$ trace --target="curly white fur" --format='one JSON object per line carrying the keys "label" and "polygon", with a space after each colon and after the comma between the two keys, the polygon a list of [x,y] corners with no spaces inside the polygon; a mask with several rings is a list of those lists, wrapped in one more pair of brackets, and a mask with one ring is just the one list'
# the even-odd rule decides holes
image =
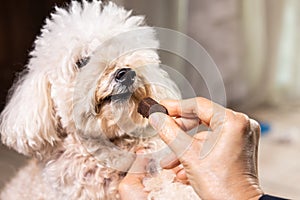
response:
{"label": "curly white fur", "polygon": [[[169,78],[166,72],[159,68],[159,59],[156,51],[151,49],[158,48],[158,42],[155,37],[155,32],[144,24],[144,18],[140,16],[130,16],[131,12],[119,7],[112,3],[105,5],[100,1],[88,2],[84,0],[81,4],[73,0],[68,9],[56,8],[56,12],[51,15],[42,29],[41,34],[36,40],[34,50],[30,53],[31,57],[23,75],[12,88],[11,95],[7,105],[1,115],[1,123],[0,130],[3,143],[26,155],[34,157],[32,161],[7,185],[1,195],[2,199],[118,199],[118,185],[133,160],[135,150],[142,147],[154,150],[161,146],[161,142],[156,136],[152,136],[147,121],[136,112],[137,104],[143,97],[150,96],[157,100],[168,98],[179,98],[180,94],[176,86]],[[113,79],[116,70],[127,66],[136,72],[136,79],[132,86],[128,88],[121,87]],[[113,100],[107,101],[107,97],[124,92],[132,91],[132,96],[127,100]],[[80,69],[76,64],[80,59],[89,57],[87,64]]]}

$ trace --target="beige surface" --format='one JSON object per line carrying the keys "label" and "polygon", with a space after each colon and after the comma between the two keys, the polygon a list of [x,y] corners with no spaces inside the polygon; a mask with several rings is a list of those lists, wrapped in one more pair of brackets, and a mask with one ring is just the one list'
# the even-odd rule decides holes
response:
{"label": "beige surface", "polygon": [[300,144],[294,144],[282,143],[275,140],[270,140],[266,137],[261,139],[260,154],[260,162],[259,164],[260,168],[259,173],[263,190],[267,193],[285,197],[293,199],[300,199],[300,167],[299,150]]}
{"label": "beige surface", "polygon": [[288,106],[290,107],[275,108],[263,108],[253,112],[253,117],[271,124],[271,131],[267,134],[262,136],[261,139],[259,155],[259,173],[262,187],[266,193],[274,194],[294,199],[300,199],[300,126],[299,122],[300,116],[300,106]]}

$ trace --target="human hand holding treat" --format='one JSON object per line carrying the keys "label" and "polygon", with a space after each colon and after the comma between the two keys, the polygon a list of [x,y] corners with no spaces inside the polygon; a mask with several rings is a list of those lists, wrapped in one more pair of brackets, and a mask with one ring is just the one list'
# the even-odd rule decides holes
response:
{"label": "human hand holding treat", "polygon": [[[171,148],[175,154],[161,161],[161,165],[165,168],[174,170],[177,176],[177,180],[184,182],[188,182],[202,199],[258,199],[263,193],[259,186],[257,174],[257,149],[260,131],[259,125],[253,120],[248,118],[246,115],[232,111],[203,98],[196,98],[180,101],[174,101],[172,100],[159,102],[168,109],[169,116],[160,112],[153,112],[149,118],[150,123],[158,132],[163,141]],[[200,154],[208,135],[219,131],[219,138],[213,149],[205,157],[200,159]],[[192,137],[185,132],[199,125],[200,123],[205,124],[212,130],[210,131],[200,132]]]}
{"label": "human hand holding treat", "polygon": [[[260,132],[259,126],[257,122],[249,118],[244,114],[232,111],[203,98],[196,98],[180,101],[171,100],[159,102],[166,107],[170,116],[160,113],[153,113],[149,118],[150,123],[158,132],[163,141],[171,148],[174,153],[173,158],[169,157],[161,162],[164,168],[170,169],[182,164],[183,169],[177,171],[177,177],[180,179],[187,179],[199,196],[203,199],[258,199],[262,194],[259,184],[257,174],[257,150]],[[193,138],[181,129],[183,125],[188,126],[184,123],[177,123],[181,118],[183,122],[188,119],[194,119],[198,117],[198,122],[208,125],[211,131],[199,132]],[[216,130],[219,135],[218,140],[211,152],[203,158],[200,159],[200,154],[206,138]],[[172,117],[177,117],[175,121]]]}

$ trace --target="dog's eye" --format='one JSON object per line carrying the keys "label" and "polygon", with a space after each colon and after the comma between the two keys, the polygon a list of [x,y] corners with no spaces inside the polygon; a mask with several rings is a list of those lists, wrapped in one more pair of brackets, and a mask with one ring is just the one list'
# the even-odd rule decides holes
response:
{"label": "dog's eye", "polygon": [[76,66],[79,68],[81,68],[88,64],[88,63],[90,59],[90,57],[84,57],[80,59],[76,62]]}

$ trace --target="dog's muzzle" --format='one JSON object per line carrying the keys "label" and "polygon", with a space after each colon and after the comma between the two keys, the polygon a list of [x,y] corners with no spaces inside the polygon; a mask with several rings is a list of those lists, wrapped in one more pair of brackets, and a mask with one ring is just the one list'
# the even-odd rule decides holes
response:
{"label": "dog's muzzle", "polygon": [[[118,70],[117,70],[114,75],[115,82],[125,87],[122,88],[125,90],[121,91],[116,92],[118,93],[113,93],[113,94],[106,97],[102,100],[102,103],[105,102],[115,101],[126,100],[131,97],[133,92],[132,89],[130,89],[134,82],[135,82],[136,76],[136,72],[129,68],[123,68]],[[100,104],[101,106],[101,103]]]}
{"label": "dog's muzzle", "polygon": [[116,82],[128,87],[132,85],[134,83],[136,75],[135,71],[131,70],[133,69],[127,68],[121,68],[123,69],[119,69],[116,73],[115,76],[115,80]]}

